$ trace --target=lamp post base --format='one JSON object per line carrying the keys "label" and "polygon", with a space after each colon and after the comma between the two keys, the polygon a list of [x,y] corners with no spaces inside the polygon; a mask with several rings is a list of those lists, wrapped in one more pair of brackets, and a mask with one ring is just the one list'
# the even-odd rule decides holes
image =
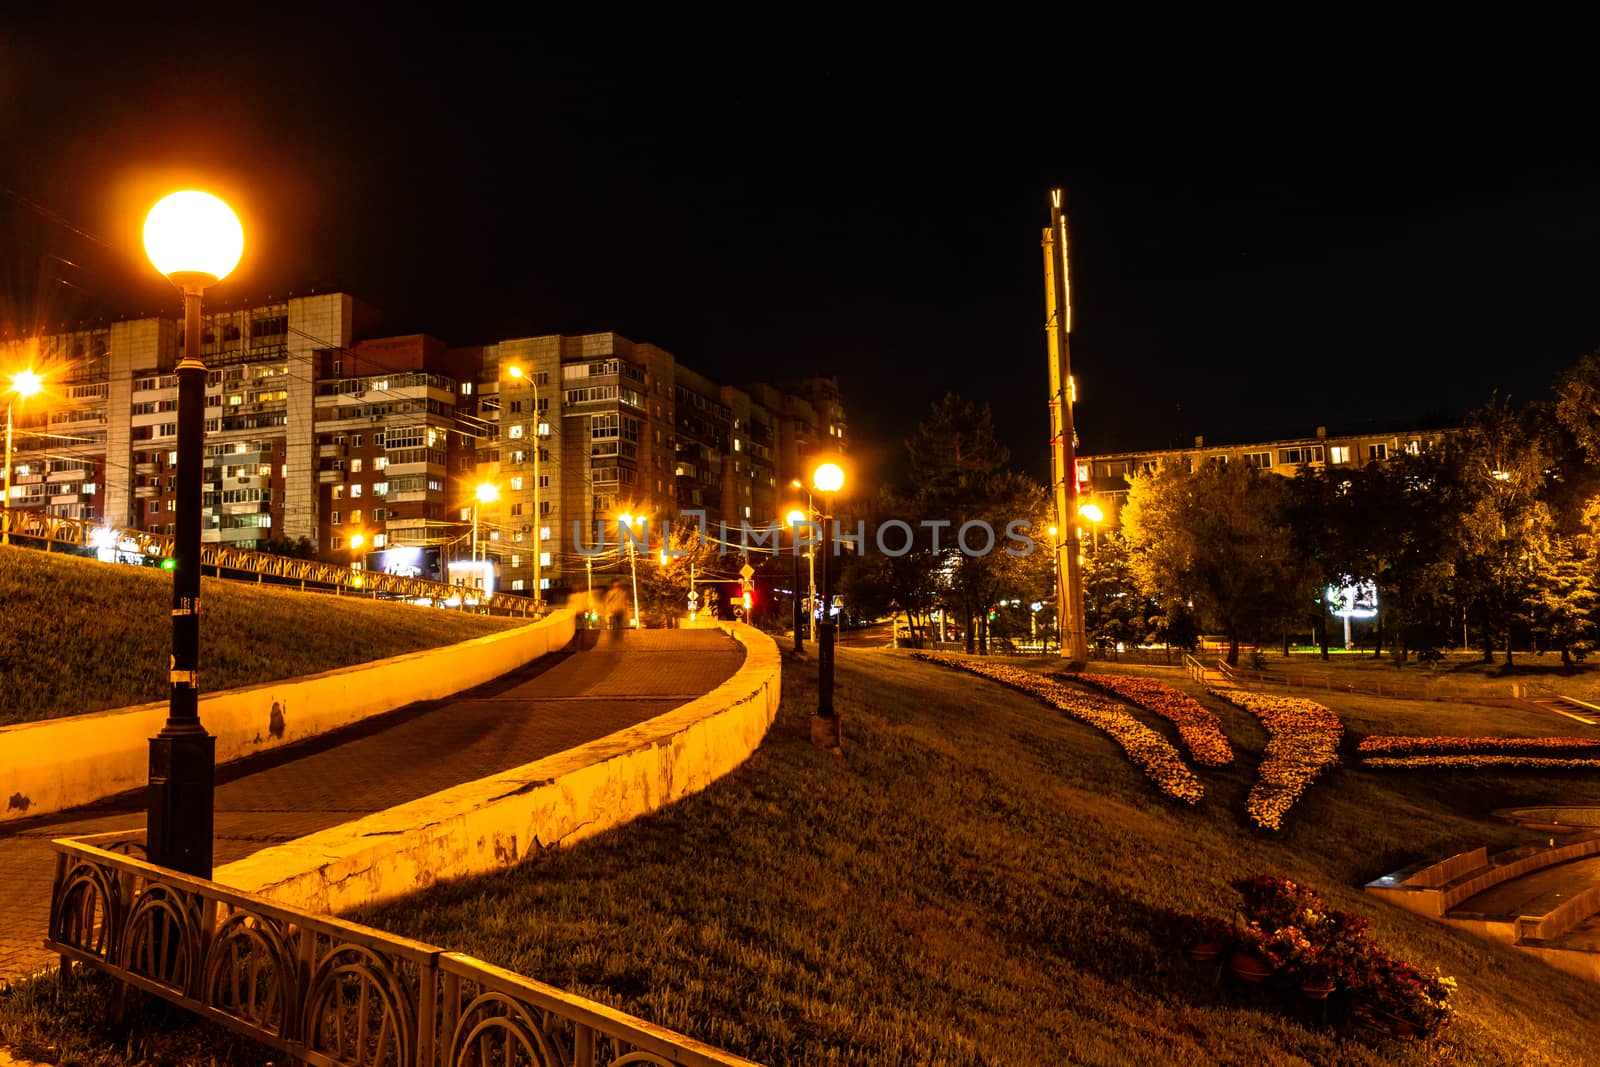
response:
{"label": "lamp post base", "polygon": [[191,729],[165,727],[150,743],[147,838],[147,855],[152,863],[209,880],[213,863],[213,803],[215,752],[215,739],[196,723]]}
{"label": "lamp post base", "polygon": [[816,747],[827,750],[837,755],[842,754],[842,737],[839,716],[828,716],[813,714],[810,726],[811,743]]}

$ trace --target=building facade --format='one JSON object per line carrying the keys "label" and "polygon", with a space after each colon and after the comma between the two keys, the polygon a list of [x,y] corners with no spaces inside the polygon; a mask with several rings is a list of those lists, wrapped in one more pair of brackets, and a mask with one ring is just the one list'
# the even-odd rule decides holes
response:
{"label": "building facade", "polygon": [[[427,335],[381,336],[378,312],[346,293],[326,293],[206,312],[202,348],[207,367],[203,540],[247,549],[304,540],[326,560],[446,576],[453,560],[488,559],[501,589],[530,593],[582,585],[584,565],[573,536],[626,513],[659,521],[695,510],[714,523],[772,522],[794,498],[789,482],[805,475],[820,456],[847,451],[846,417],[834,378],[739,387],[713,382],[660,348],[611,333],[539,336],[459,348]],[[184,341],[181,320],[148,318],[0,344],[0,371],[33,368],[45,377],[46,392],[13,405],[12,507],[123,529],[170,533],[175,520],[177,391],[174,369]]]}
{"label": "building facade", "polygon": [[1438,446],[1453,430],[1439,429],[1329,436],[1325,427],[1317,427],[1313,436],[1210,447],[1198,436],[1192,448],[1078,455],[1077,463],[1081,503],[1097,503],[1106,518],[1102,521],[1115,525],[1129,489],[1128,479],[1137,474],[1153,472],[1160,464],[1172,464],[1191,471],[1208,462],[1240,463],[1294,478],[1302,469],[1355,469],[1405,452],[1414,454]]}

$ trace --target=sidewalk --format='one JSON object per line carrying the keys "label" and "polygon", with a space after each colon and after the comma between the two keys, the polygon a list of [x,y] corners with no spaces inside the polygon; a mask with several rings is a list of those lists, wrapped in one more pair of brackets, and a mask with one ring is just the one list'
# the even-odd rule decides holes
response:
{"label": "sidewalk", "polygon": [[[553,652],[512,673],[446,700],[419,703],[305,743],[218,768],[215,796],[215,866],[241,859],[270,844],[286,841],[566,750],[646,720],[697,698],[731,676],[744,661],[743,647],[718,629],[605,632],[594,650]],[[48,842],[57,837],[144,827],[144,796],[130,795],[84,809],[60,813],[0,831],[0,980],[22,978],[57,961],[41,947],[47,928],[55,855]]]}

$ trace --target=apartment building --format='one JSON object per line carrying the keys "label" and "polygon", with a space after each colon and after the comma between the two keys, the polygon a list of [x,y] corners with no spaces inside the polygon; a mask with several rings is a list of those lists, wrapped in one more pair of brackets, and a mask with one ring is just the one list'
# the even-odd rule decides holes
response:
{"label": "apartment building", "polygon": [[1296,476],[1301,469],[1358,468],[1404,452],[1415,454],[1438,445],[1455,430],[1440,429],[1366,433],[1329,436],[1326,427],[1318,426],[1314,435],[1253,443],[1209,446],[1197,435],[1191,448],[1078,455],[1077,463],[1081,502],[1099,504],[1107,522],[1115,526],[1121,505],[1127,496],[1129,476],[1152,471],[1165,462],[1191,471],[1207,462],[1240,463],[1288,477]]}
{"label": "apartment building", "polygon": [[[480,558],[491,561],[500,589],[560,591],[584,580],[573,528],[590,532],[625,511],[659,521],[695,509],[712,521],[768,523],[793,499],[789,482],[804,475],[820,454],[847,451],[846,421],[836,379],[739,386],[718,384],[660,348],[611,333],[540,336],[458,348],[428,335],[381,336],[379,313],[347,293],[325,293],[207,310],[201,349],[207,364],[203,540],[245,548],[305,538],[327,559],[445,577],[450,561],[469,559],[476,526]],[[46,392],[15,404],[12,507],[111,526],[168,534],[175,519],[177,388],[173,370],[184,341],[181,320],[146,318],[0,344],[0,372],[31,367],[45,375]],[[495,499],[478,499],[479,486],[493,486]]]}
{"label": "apartment building", "polygon": [[[832,436],[821,431],[806,392],[839,396],[835,379],[815,379],[787,386],[725,386],[684,365],[662,348],[608,332],[573,336],[554,335],[503,341],[483,348],[477,417],[484,426],[470,480],[497,487],[498,497],[478,504],[481,537],[499,566],[501,588],[530,591],[536,576],[544,589],[572,587],[583,581],[584,563],[576,541],[593,546],[598,523],[614,542],[618,514],[643,515],[656,527],[689,511],[703,513],[709,523],[770,523],[793,496],[786,488],[818,454],[844,452],[847,442],[841,405]],[[470,519],[469,496],[461,495],[461,520]]]}

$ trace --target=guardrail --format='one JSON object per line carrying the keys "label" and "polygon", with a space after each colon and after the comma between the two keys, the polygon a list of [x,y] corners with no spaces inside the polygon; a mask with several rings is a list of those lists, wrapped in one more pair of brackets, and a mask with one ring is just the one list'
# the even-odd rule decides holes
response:
{"label": "guardrail", "polygon": [[1185,669],[1194,680],[1203,684],[1206,680],[1207,669],[1201,661],[1191,654],[1186,653],[1183,660]]}
{"label": "guardrail", "polygon": [[[339,565],[202,543],[200,563],[203,571],[209,567],[219,576],[244,574],[299,585],[303,592],[308,585],[340,591],[351,590],[364,595],[473,607],[520,616],[539,615],[539,606],[530,598],[498,592],[487,595],[472,589],[429,580],[349,568]],[[108,540],[122,551],[155,559],[171,558],[175,539],[141,530],[110,530],[97,524],[29,511],[0,511],[0,529],[6,529],[12,537],[44,542],[46,549],[53,544],[77,548],[93,547],[99,538]]]}
{"label": "guardrail", "polygon": [[[664,1067],[756,1067],[748,1061],[654,1024],[458,953],[340,920],[309,914],[74,839],[53,841],[58,856],[46,946],[69,960],[98,968],[124,984],[154,994],[311,1064],[414,1067],[474,1067],[513,1063],[576,1067],[624,1063]],[[124,839],[115,848],[141,847]]]}

